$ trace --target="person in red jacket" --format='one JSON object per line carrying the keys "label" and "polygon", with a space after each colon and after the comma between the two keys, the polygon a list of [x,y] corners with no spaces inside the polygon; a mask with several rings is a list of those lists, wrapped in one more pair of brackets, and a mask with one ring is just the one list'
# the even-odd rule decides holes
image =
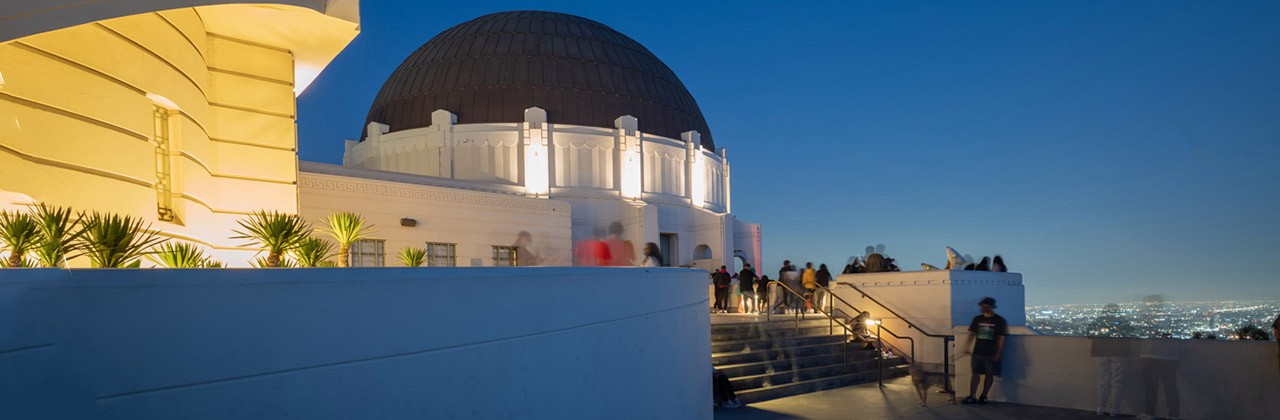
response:
{"label": "person in red jacket", "polygon": [[611,258],[609,247],[603,239],[605,235],[605,229],[600,227],[595,227],[592,231],[592,237],[584,240],[575,245],[574,253],[575,257],[575,265],[580,266],[605,266],[609,265]]}

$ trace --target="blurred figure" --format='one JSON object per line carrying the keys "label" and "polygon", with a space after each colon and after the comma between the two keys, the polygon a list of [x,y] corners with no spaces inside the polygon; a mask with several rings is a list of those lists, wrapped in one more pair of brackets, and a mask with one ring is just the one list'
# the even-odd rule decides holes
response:
{"label": "blurred figure", "polygon": [[[1278,344],[1280,344],[1280,316],[1279,314],[1271,326],[1272,333],[1274,338],[1276,339]],[[1277,354],[1280,355],[1280,353]]]}
{"label": "blurred figure", "polygon": [[756,280],[756,285],[758,305],[758,312],[763,313],[766,311],[771,310],[770,306],[770,283],[772,280],[766,275],[765,275]]}
{"label": "blurred figure", "polygon": [[608,246],[604,241],[605,229],[601,227],[594,227],[592,230],[591,238],[580,241],[575,247],[575,265],[582,266],[604,266],[609,264],[611,260],[611,256]]}
{"label": "blurred figure", "polygon": [[1125,374],[1128,370],[1133,353],[1132,341],[1123,339],[1133,335],[1134,331],[1129,321],[1122,316],[1118,304],[1107,304],[1103,313],[1090,324],[1089,331],[1094,335],[1091,339],[1091,357],[1095,359],[1099,379],[1096,411],[1098,415],[1119,415]]}
{"label": "blurred figure", "polygon": [[842,274],[852,274],[853,272],[853,264],[849,262],[844,268],[841,273]]}
{"label": "blurred figure", "polygon": [[816,284],[823,287],[815,289],[814,305],[818,308],[826,308],[826,300],[829,299],[827,290],[830,288],[830,283],[832,279],[832,275],[825,264],[821,264],[816,273]]}
{"label": "blurred figure", "polygon": [[996,272],[1007,272],[1007,268],[1001,255],[996,255],[992,263],[991,271]]}
{"label": "blurred figure", "polygon": [[[774,289],[769,292],[773,301],[771,309],[774,313],[784,313],[779,311],[784,307],[789,309],[794,307],[794,295],[775,284]],[[799,276],[794,267],[789,260],[785,260],[779,271],[779,275],[777,281],[795,290],[800,290],[800,285]]]}
{"label": "blurred figure", "polygon": [[802,310],[807,309],[812,309],[816,310],[816,308],[806,308],[805,306],[813,304],[817,284],[816,275],[812,262],[807,262],[804,270],[801,276],[803,289],[804,302],[802,302],[800,307]]}
{"label": "blurred figure", "polygon": [[533,241],[530,233],[526,231],[520,231],[517,236],[517,241],[513,244],[516,249],[516,260],[517,266],[536,266],[541,262],[540,258],[530,249]]}
{"label": "blurred figure", "polygon": [[866,273],[866,267],[860,258],[855,258],[852,264],[852,273],[856,274],[861,273]]}
{"label": "blurred figure", "polygon": [[608,265],[615,266],[632,266],[634,262],[634,247],[631,241],[621,239],[625,229],[620,222],[614,222],[609,225],[608,232],[608,237],[604,240],[608,247],[611,257]]}
{"label": "blurred figure", "polygon": [[640,264],[641,267],[663,267],[663,260],[659,246],[654,243],[650,242],[645,245],[643,250],[644,256]]}
{"label": "blurred figure", "polygon": [[883,255],[878,253],[871,253],[866,260],[866,267],[865,272],[870,273],[877,273],[886,271],[885,261]]}
{"label": "blurred figure", "polygon": [[715,300],[714,307],[716,312],[721,313],[728,313],[727,309],[729,289],[732,279],[725,266],[722,265],[712,276],[714,288],[714,294]]}
{"label": "blurred figure", "polygon": [[975,268],[976,271],[991,271],[991,266],[990,257],[984,256],[980,261]]}
{"label": "blurred figure", "polygon": [[1165,418],[1180,418],[1179,406],[1180,402],[1176,381],[1179,355],[1179,345],[1176,341],[1169,338],[1169,334],[1163,334],[1161,338],[1142,340],[1140,361],[1144,398],[1144,411],[1140,418],[1154,418],[1158,396],[1158,388],[1163,387],[1167,411]]}
{"label": "blurred figure", "polygon": [[755,303],[756,299],[755,285],[756,281],[756,275],[753,268],[749,263],[745,263],[743,268],[738,274],[739,290],[743,298],[743,308],[746,313],[751,313],[757,310]]}

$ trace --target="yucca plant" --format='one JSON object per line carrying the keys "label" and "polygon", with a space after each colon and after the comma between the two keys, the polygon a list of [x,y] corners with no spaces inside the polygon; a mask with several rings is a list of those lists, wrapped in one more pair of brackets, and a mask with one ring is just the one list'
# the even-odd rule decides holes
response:
{"label": "yucca plant", "polygon": [[140,258],[151,253],[154,246],[163,243],[167,240],[150,229],[150,224],[139,218],[132,216],[95,212],[89,213],[80,213],[79,218],[85,232],[78,238],[79,256],[89,257],[92,268],[115,268],[136,267],[140,262]]}
{"label": "yucca plant", "polygon": [[350,246],[357,241],[368,238],[373,232],[371,231],[372,225],[368,225],[362,216],[349,212],[337,212],[329,215],[326,219],[326,232],[331,235],[338,244],[338,267],[350,267]]}
{"label": "yucca plant", "polygon": [[25,258],[28,253],[38,247],[42,240],[39,222],[30,213],[13,211],[13,212],[0,210],[0,251],[9,251],[8,257],[4,262],[4,267],[31,267],[30,262]]}
{"label": "yucca plant", "polygon": [[165,243],[157,247],[154,253],[148,256],[149,259],[161,266],[168,268],[199,268],[206,267],[209,260],[202,249],[194,244],[183,242]]}
{"label": "yucca plant", "polygon": [[406,247],[400,251],[399,258],[402,263],[409,267],[417,267],[422,265],[425,260],[426,250],[422,248]]}
{"label": "yucca plant", "polygon": [[31,212],[38,223],[42,236],[40,244],[33,250],[38,264],[44,267],[64,267],[67,257],[79,247],[78,239],[85,231],[70,207],[55,207],[42,203],[32,206]]}
{"label": "yucca plant", "polygon": [[224,262],[212,259],[213,258],[206,258],[201,267],[202,268],[224,268],[227,266]]}
{"label": "yucca plant", "polygon": [[294,250],[307,238],[311,235],[313,230],[303,218],[297,215],[270,211],[259,210],[251,214],[247,218],[237,221],[243,229],[234,231],[239,236],[233,236],[232,239],[248,239],[252,241],[245,246],[258,246],[261,252],[267,252],[266,256],[255,261],[256,266],[263,267],[281,267],[284,254]]}
{"label": "yucca plant", "polygon": [[289,258],[281,258],[275,261],[270,261],[268,257],[259,257],[250,262],[251,266],[258,268],[292,268],[297,267],[297,263]]}
{"label": "yucca plant", "polygon": [[308,237],[293,251],[294,259],[296,260],[299,267],[322,267],[333,255],[333,244],[327,241],[313,237]]}

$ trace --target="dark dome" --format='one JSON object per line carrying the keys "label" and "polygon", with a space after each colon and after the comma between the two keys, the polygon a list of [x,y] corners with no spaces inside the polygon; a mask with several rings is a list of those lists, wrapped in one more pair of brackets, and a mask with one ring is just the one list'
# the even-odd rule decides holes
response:
{"label": "dark dome", "polygon": [[391,132],[429,126],[433,110],[444,109],[456,114],[458,123],[522,122],[524,109],[536,106],[546,110],[548,122],[612,128],[617,117],[630,114],[638,119],[640,131],[680,140],[681,132],[698,130],[704,147],[714,150],[712,135],[694,98],[671,70],[640,43],[600,23],[571,15],[538,11],[515,11],[486,15],[444,30],[409,56],[387,80],[373,102],[365,123],[377,122],[389,125]]}

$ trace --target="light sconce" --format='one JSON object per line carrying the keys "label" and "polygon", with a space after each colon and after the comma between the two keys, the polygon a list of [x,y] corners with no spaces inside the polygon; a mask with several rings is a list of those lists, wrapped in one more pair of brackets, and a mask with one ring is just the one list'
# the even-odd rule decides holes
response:
{"label": "light sconce", "polygon": [[411,218],[404,218],[400,219],[400,225],[404,227],[416,227],[418,223],[419,222],[415,219]]}

